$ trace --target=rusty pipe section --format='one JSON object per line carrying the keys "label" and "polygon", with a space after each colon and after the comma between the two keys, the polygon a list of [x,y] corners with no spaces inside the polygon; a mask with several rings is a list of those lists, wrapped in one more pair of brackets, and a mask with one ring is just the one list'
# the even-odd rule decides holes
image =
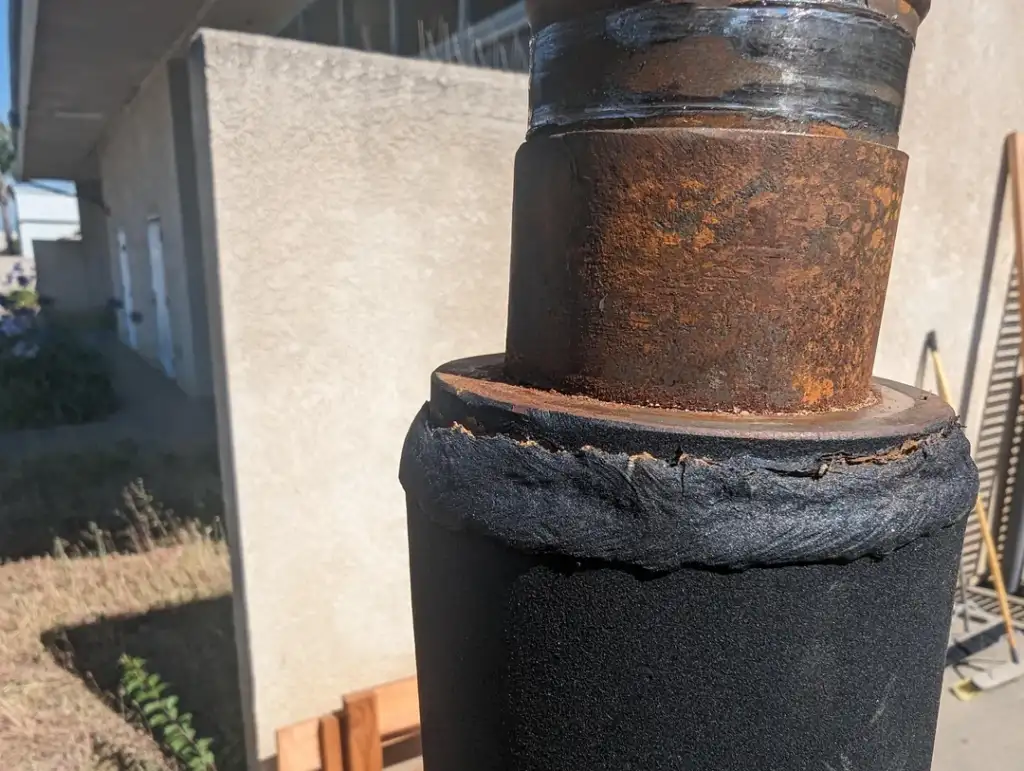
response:
{"label": "rusty pipe section", "polygon": [[527,7],[534,30],[529,136],[517,155],[506,373],[517,383],[615,402],[701,411],[796,413],[859,408],[875,400],[871,377],[908,161],[896,147],[915,33],[929,6],[926,0],[671,0],[655,2],[536,0]]}

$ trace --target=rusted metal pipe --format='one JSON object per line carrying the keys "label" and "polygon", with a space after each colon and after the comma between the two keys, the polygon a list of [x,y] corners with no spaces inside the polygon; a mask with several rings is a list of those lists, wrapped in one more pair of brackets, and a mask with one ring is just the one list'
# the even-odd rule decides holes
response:
{"label": "rusted metal pipe", "polygon": [[927,6],[889,0],[596,3],[563,1],[531,5],[534,30],[530,134],[517,157],[507,369],[511,377],[523,383],[619,402],[699,410],[735,409],[759,413],[831,410],[859,407],[874,399],[870,380],[902,198],[907,157],[896,149],[916,25]]}
{"label": "rusted metal pipe", "polygon": [[977,476],[956,417],[937,397],[871,376],[907,165],[897,146],[908,68],[927,0],[535,0],[527,5],[532,27],[531,122],[516,163],[507,353],[452,362],[434,373],[429,401],[412,424],[403,453],[401,478],[407,492],[414,613],[426,765],[449,771],[693,770],[886,768],[928,771],[962,528],[977,491]]}

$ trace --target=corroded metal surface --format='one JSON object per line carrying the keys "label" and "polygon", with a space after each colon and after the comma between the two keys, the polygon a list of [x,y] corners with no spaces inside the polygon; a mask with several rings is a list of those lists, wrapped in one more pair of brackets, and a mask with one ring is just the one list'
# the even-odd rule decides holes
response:
{"label": "corroded metal surface", "polygon": [[890,147],[827,136],[709,129],[638,129],[582,132],[531,138],[517,157],[507,354],[508,375],[523,383],[616,402],[694,410],[737,410],[761,413],[854,409],[872,401],[870,379],[897,227],[907,158]]}
{"label": "corroded metal surface", "polygon": [[916,25],[928,13],[928,1],[887,0],[538,0],[527,5],[533,29],[530,132],[517,157],[506,372],[522,384],[621,403],[701,411],[792,413],[857,409],[873,400],[870,379],[901,205],[907,158],[896,149]]}
{"label": "corroded metal surface", "polygon": [[515,411],[566,416],[599,424],[623,424],[652,431],[724,439],[735,437],[751,440],[789,441],[794,443],[828,441],[851,443],[867,439],[883,444],[933,432],[954,418],[951,408],[936,396],[905,385],[882,379],[873,380],[872,387],[878,397],[862,409],[821,414],[785,414],[772,416],[726,413],[707,413],[619,404],[546,390],[540,390],[515,384],[505,377],[503,355],[487,355],[447,363],[433,374],[431,403],[437,405],[446,404],[445,394],[454,394],[463,402],[471,395],[480,402],[514,406]]}

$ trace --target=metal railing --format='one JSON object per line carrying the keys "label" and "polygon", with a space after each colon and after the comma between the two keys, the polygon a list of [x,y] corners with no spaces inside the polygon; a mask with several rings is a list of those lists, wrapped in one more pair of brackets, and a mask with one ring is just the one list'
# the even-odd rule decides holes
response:
{"label": "metal railing", "polygon": [[437,31],[427,30],[420,24],[420,58],[453,62],[474,66],[522,72],[528,71],[530,62],[529,47],[530,34],[526,13],[525,2],[519,1],[461,32],[451,34],[443,22]]}

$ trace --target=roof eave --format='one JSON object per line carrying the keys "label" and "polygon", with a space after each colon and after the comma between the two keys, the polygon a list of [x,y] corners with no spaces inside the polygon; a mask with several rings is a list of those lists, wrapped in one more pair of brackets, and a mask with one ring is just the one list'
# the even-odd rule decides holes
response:
{"label": "roof eave", "polygon": [[24,166],[24,140],[28,119],[28,100],[30,91],[38,12],[38,0],[11,0],[10,11],[11,89],[12,114],[9,118],[16,152],[13,174],[18,179],[22,179]]}

